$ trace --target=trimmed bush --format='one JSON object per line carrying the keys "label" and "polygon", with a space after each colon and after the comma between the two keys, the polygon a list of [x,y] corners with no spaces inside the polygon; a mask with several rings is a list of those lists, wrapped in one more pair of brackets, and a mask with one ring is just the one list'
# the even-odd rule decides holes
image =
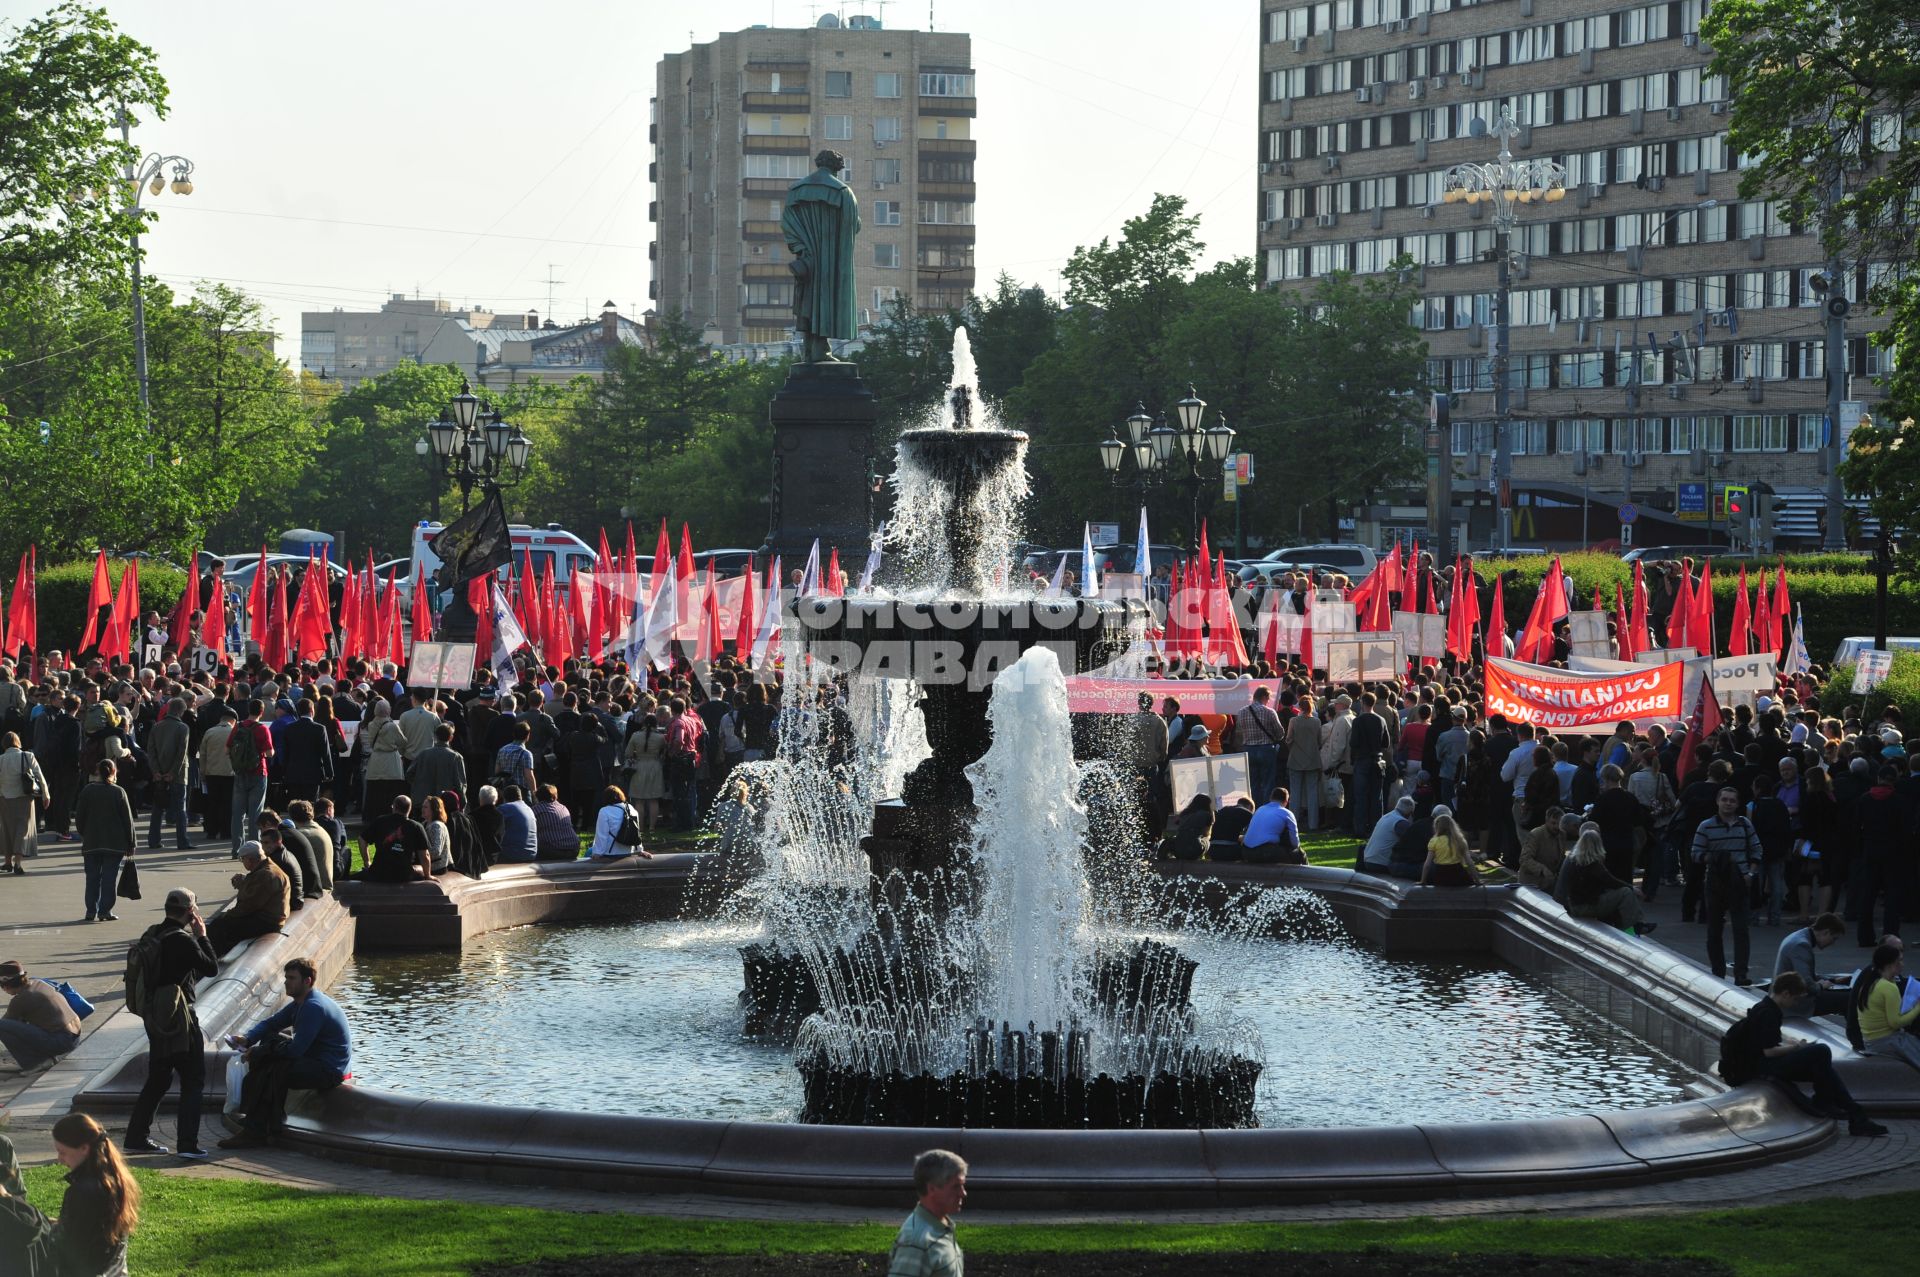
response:
{"label": "trimmed bush", "polygon": [[1910,731],[1920,724],[1920,653],[1896,651],[1888,678],[1862,696],[1851,691],[1856,667],[1850,664],[1836,666],[1821,690],[1820,701],[1823,715],[1843,718],[1856,714],[1864,721],[1874,718],[1890,703],[1899,706],[1904,731]]}
{"label": "trimmed bush", "polygon": [[[38,634],[41,650],[59,650],[71,654],[86,625],[85,604],[94,569],[93,559],[41,567],[37,579]],[[187,582],[183,571],[153,559],[141,559],[139,573],[142,611],[158,610],[165,617],[178,602]],[[117,594],[128,561],[108,559],[109,578]]]}

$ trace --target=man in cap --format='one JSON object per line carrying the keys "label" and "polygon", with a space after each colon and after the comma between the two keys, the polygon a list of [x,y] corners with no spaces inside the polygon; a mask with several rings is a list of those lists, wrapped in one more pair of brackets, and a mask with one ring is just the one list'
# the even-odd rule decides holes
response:
{"label": "man in cap", "polygon": [[[176,1155],[190,1159],[205,1158],[198,1136],[205,1079],[205,1042],[194,1001],[198,980],[217,974],[218,960],[192,891],[176,887],[166,895],[163,920],[146,930],[130,949],[128,966],[130,1007],[144,1022],[149,1046],[147,1076],[130,1118],[123,1147],[130,1152],[166,1153],[168,1149],[151,1141],[150,1130],[159,1105],[177,1074],[180,1086]],[[135,995],[142,997],[143,1006],[130,1006]]]}
{"label": "man in cap", "polygon": [[291,883],[286,874],[267,858],[259,841],[249,840],[241,845],[240,854],[244,872],[233,876],[232,883],[237,892],[235,899],[208,924],[209,938],[217,954],[223,956],[244,940],[279,930],[290,916]]}
{"label": "man in cap", "polygon": [[61,993],[45,980],[31,977],[22,963],[12,960],[0,962],[0,991],[10,998],[0,1022],[0,1044],[14,1057],[18,1073],[35,1073],[73,1050],[79,1041],[80,1021]]}

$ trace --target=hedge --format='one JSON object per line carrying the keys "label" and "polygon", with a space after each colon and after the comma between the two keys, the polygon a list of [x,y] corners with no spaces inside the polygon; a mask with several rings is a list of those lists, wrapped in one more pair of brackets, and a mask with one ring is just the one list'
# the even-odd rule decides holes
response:
{"label": "hedge", "polygon": [[1868,722],[1891,703],[1899,706],[1904,731],[1912,731],[1920,722],[1920,652],[1895,651],[1889,676],[1862,697],[1851,690],[1856,667],[1852,663],[1835,667],[1821,690],[1820,701],[1823,714],[1844,719],[1855,713]]}
{"label": "hedge", "polygon": [[[1786,557],[1790,601],[1799,606],[1804,618],[1806,643],[1810,659],[1817,664],[1829,662],[1843,637],[1872,633],[1876,584],[1871,560],[1860,556],[1807,555]],[[1589,607],[1595,585],[1600,587],[1604,603],[1611,609],[1616,581],[1630,603],[1633,565],[1605,553],[1580,553],[1560,556],[1569,581],[1571,601],[1576,608]],[[1477,559],[1476,568],[1484,581],[1496,564],[1517,573],[1504,590],[1508,624],[1516,630],[1523,625],[1552,559],[1548,556],[1529,556],[1520,560]],[[1889,634],[1920,635],[1920,589],[1895,581],[1890,583],[1888,603]],[[1730,634],[1741,560],[1718,560],[1713,563],[1717,635]],[[1760,561],[1748,560],[1750,594],[1757,593]],[[1766,564],[1770,593],[1777,568],[1771,562]]]}
{"label": "hedge", "polygon": [[[54,566],[41,565],[37,580],[38,635],[41,649],[72,652],[85,627],[85,603],[94,571],[93,559]],[[184,571],[153,559],[141,559],[139,571],[140,600],[143,611],[157,610],[165,617],[177,603],[187,584]],[[117,593],[128,560],[108,560],[110,582]],[[11,635],[7,636],[11,650],[18,650]]]}

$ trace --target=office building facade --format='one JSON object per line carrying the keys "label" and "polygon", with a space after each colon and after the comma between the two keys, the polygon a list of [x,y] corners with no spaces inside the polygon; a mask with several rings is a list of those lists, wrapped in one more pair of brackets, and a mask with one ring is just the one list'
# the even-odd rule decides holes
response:
{"label": "office building facade", "polygon": [[779,225],[788,186],[812,171],[818,151],[833,149],[847,157],[846,179],[858,198],[862,225],[855,275],[861,322],[873,322],[896,297],[928,311],[958,308],[974,288],[975,199],[973,122],[977,112],[969,36],[965,34],[886,30],[872,17],[840,21],[830,14],[812,28],[758,28],[726,34],[660,61],[649,133],[654,146],[650,299],[658,313],[683,315],[715,347],[767,346],[792,338],[793,275]]}
{"label": "office building facade", "polygon": [[[1491,483],[1497,424],[1493,390],[1497,262],[1488,203],[1443,202],[1446,169],[1495,160],[1500,143],[1485,131],[1510,112],[1515,160],[1550,158],[1566,169],[1564,198],[1522,204],[1510,248],[1509,438],[1512,452],[1512,542],[1601,543],[1620,537],[1620,507],[1639,514],[1639,544],[1716,539],[1726,485],[1765,483],[1774,490],[1774,543],[1817,544],[1824,530],[1828,430],[1826,261],[1814,226],[1792,226],[1773,202],[1742,200],[1738,184],[1751,161],[1727,146],[1729,95],[1698,35],[1703,0],[1627,5],[1614,0],[1342,0],[1305,4],[1261,4],[1259,243],[1269,287],[1302,291],[1331,270],[1379,276],[1407,259],[1422,295],[1413,317],[1429,345],[1431,382],[1454,396],[1449,441],[1457,513],[1479,546],[1497,539]],[[1838,293],[1855,301],[1846,323],[1843,431],[1879,397],[1871,381],[1885,355],[1865,339],[1878,322],[1858,304],[1874,276],[1871,263],[1844,263]]]}

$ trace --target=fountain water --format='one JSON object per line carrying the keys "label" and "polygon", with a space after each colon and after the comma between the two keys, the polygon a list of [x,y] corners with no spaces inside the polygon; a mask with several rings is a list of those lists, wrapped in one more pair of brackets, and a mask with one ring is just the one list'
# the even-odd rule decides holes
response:
{"label": "fountain water", "polygon": [[[867,742],[853,766],[832,766],[817,747],[821,709],[790,682],[785,757],[759,770],[768,787],[768,851],[762,873],[742,892],[766,923],[767,940],[743,949],[749,1031],[793,1032],[808,1121],[889,1125],[1210,1127],[1249,1125],[1263,1054],[1256,1034],[1235,1023],[1206,1024],[1189,1003],[1195,963],[1131,927],[1191,911],[1138,878],[1128,880],[1127,927],[1103,926],[1088,865],[1101,860],[1080,795],[1101,788],[1074,763],[1064,678],[1126,651],[1145,623],[1137,604],[1010,594],[1005,584],[1026,483],[1023,434],[998,428],[975,386],[964,328],[955,334],[955,374],[936,425],[904,432],[897,447],[896,580],[872,597],[798,600],[788,669],[846,672],[855,734]],[[917,698],[923,732],[901,710]],[[1265,923],[1273,911],[1249,906],[1242,916]]]}

